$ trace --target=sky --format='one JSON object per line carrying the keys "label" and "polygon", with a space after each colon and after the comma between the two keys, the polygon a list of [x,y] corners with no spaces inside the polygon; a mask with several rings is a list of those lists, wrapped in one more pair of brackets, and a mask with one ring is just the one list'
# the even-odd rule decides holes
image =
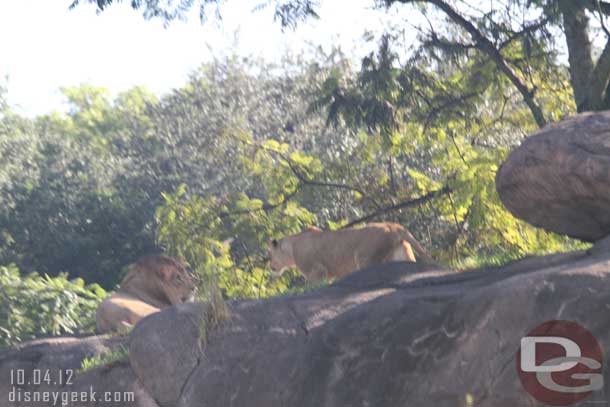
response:
{"label": "sky", "polygon": [[372,9],[373,0],[321,0],[320,20],[310,20],[293,31],[282,32],[280,25],[273,22],[273,12],[271,8],[253,12],[252,7],[263,0],[229,0],[227,5],[221,9],[222,21],[211,18],[202,26],[195,9],[186,22],[176,21],[166,28],[160,20],[146,20],[126,2],[113,5],[98,16],[93,5],[83,4],[72,11],[67,9],[72,0],[1,0],[0,6],[0,79],[8,76],[8,101],[18,113],[30,116],[66,109],[65,101],[58,89],[62,86],[74,86],[85,83],[108,88],[114,95],[133,86],[144,86],[158,95],[183,85],[192,71],[206,61],[232,53],[248,56],[259,56],[271,61],[279,58],[288,50],[298,52],[318,45],[328,49],[335,43],[349,54],[359,56],[371,50],[372,44],[364,45],[361,38],[366,28],[380,35],[388,25],[399,23],[401,18],[398,13],[388,13]]}

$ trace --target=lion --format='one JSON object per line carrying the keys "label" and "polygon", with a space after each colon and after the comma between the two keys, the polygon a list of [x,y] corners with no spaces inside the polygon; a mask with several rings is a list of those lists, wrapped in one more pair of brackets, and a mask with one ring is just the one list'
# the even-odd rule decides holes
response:
{"label": "lion", "polygon": [[129,267],[128,272],[116,292],[102,302],[96,310],[96,325],[99,333],[118,332],[131,328],[141,319],[166,307],[185,302],[192,301],[197,287],[194,278],[182,263],[170,257],[162,255],[149,255],[140,259]]}
{"label": "lion", "polygon": [[370,223],[358,228],[351,228],[334,231],[323,231],[316,227],[312,227],[301,233],[285,237],[279,240],[274,239],[269,244],[269,250],[271,270],[275,275],[281,274],[286,268],[295,267],[309,280],[336,279],[356,270],[375,264],[394,261],[416,262],[416,258],[413,249],[417,252],[419,258],[431,263],[435,262],[426,252],[417,240],[401,225],[393,223]]}

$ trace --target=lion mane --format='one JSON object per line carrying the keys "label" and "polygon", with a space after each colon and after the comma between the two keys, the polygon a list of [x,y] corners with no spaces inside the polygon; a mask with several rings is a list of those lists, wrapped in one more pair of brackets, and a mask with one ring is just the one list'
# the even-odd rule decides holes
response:
{"label": "lion mane", "polygon": [[196,289],[195,280],[184,264],[170,257],[162,255],[152,255],[141,258],[130,266],[127,273],[116,292],[104,300],[98,307],[96,313],[96,325],[99,333],[117,332],[131,327],[144,317],[156,312],[163,308],[192,300]]}

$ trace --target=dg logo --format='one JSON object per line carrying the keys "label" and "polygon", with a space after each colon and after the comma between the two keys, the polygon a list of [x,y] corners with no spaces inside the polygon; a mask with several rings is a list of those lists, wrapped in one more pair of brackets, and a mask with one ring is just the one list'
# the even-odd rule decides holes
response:
{"label": "dg logo", "polygon": [[596,338],[587,330],[574,322],[566,321],[547,321],[534,329],[521,339],[520,348],[516,355],[517,371],[520,379],[527,392],[537,400],[551,406],[568,406],[583,401],[604,386],[602,371],[603,353]]}

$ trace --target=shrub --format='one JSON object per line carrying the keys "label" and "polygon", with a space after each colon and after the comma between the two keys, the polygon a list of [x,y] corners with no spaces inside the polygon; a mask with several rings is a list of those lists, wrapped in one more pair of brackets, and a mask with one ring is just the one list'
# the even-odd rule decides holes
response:
{"label": "shrub", "polygon": [[85,285],[83,279],[68,280],[67,273],[61,273],[57,277],[41,276],[35,272],[24,277],[20,276],[19,271],[15,265],[0,266],[0,347],[12,346],[20,342],[29,340],[44,336],[93,332],[95,328],[95,311],[98,304],[105,297],[106,293],[98,284]]}
{"label": "shrub", "polygon": [[95,368],[103,366],[108,367],[113,365],[127,362],[129,359],[129,352],[128,348],[124,345],[120,345],[118,348],[105,353],[98,356],[94,356],[90,358],[86,358],[82,361],[81,366],[79,372],[82,373],[86,372]]}

